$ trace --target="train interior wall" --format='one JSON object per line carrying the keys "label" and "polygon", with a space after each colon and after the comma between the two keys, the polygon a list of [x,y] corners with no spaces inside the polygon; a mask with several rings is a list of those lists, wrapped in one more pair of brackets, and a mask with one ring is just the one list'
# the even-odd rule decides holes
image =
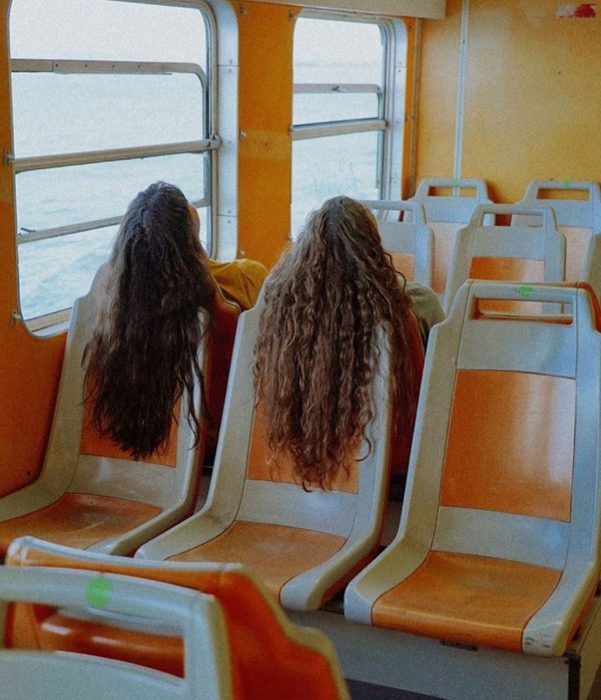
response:
{"label": "train interior wall", "polygon": [[[447,0],[447,17],[441,21],[423,22],[422,47],[418,112],[417,177],[456,176],[487,179],[493,200],[511,203],[522,198],[527,183],[535,179],[554,179],[562,181],[599,180],[599,155],[601,151],[601,130],[597,124],[601,100],[601,18],[559,18],[557,0],[503,2],[496,0]],[[467,20],[463,104],[460,99],[462,13]]]}
{"label": "train interior wall", "polygon": [[[596,123],[601,96],[598,74],[601,67],[600,20],[557,19],[557,2],[551,0],[504,2],[489,0],[448,0],[446,19],[421,21],[421,42],[417,57],[416,123],[414,128],[416,153],[413,177],[408,179],[410,143],[405,138],[404,196],[412,194],[407,183],[424,177],[460,175],[487,179],[495,201],[520,200],[527,182],[538,177],[571,180],[599,179],[595,168],[601,148],[601,132]],[[292,46],[294,22],[298,7],[250,2],[232,2],[238,18],[239,65],[238,253],[272,265],[287,242],[290,227],[292,87]],[[0,455],[0,496],[35,480],[42,465],[57,390],[65,338],[64,334],[43,338],[32,336],[12,315],[18,309],[13,176],[10,165],[4,159],[0,164]],[[7,31],[0,34],[0,147],[3,154],[12,150]],[[462,55],[465,61],[463,102],[457,103]],[[465,50],[461,50],[462,16],[468,20]],[[7,22],[10,0],[0,0],[0,14]],[[415,23],[408,23],[411,58]],[[408,90],[407,114],[412,113],[413,95]]]}

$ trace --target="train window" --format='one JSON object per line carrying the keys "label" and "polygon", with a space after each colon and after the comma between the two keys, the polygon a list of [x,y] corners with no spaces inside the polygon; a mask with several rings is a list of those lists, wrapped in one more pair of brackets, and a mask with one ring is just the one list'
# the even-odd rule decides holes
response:
{"label": "train window", "polygon": [[203,243],[211,251],[213,195],[211,185],[218,139],[212,135],[215,110],[211,69],[214,41],[210,12],[201,1],[192,6],[106,0],[13,0],[10,18],[11,79],[17,230],[21,314],[31,328],[39,329],[67,316],[74,299],[87,291],[97,268],[106,258],[120,220],[131,198],[158,178],[178,185],[201,213]]}
{"label": "train window", "polygon": [[295,27],[293,65],[294,74],[292,196],[292,231],[294,236],[308,212],[318,206],[326,198],[341,193],[360,198],[374,199],[389,195],[392,172],[389,154],[394,131],[403,123],[393,118],[391,96],[399,89],[394,83],[399,72],[404,83],[404,71],[395,70],[397,32],[390,22],[371,22],[331,16],[310,15],[298,17]]}

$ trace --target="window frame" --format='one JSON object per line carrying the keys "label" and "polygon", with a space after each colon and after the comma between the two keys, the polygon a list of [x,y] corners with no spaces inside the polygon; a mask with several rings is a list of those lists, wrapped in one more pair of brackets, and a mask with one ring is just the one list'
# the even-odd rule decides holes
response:
{"label": "window frame", "polygon": [[[206,73],[199,64],[182,62],[126,61],[71,59],[62,60],[10,58],[10,74],[23,72],[100,75],[118,74],[123,75],[159,74],[164,75],[175,73],[194,74],[200,81],[202,94],[204,126],[202,138],[192,141],[154,144],[143,146],[61,153],[43,156],[14,157],[15,124],[12,118],[13,147],[11,152],[5,154],[5,163],[11,166],[14,184],[19,173],[98,163],[118,162],[143,158],[195,153],[206,153],[208,157],[205,162],[204,197],[191,203],[195,206],[207,208],[208,254],[212,256],[217,246],[218,155],[222,140],[216,131],[219,109],[217,98],[217,48],[218,36],[216,19],[211,5],[203,0],[180,1],[176,0],[115,0],[131,3],[195,9],[201,13],[206,33]],[[33,242],[119,225],[125,213],[100,219],[22,233],[18,231],[15,200],[14,230],[17,247]],[[18,310],[13,312],[13,319],[22,321],[31,332],[46,334],[64,327],[70,316],[71,308],[57,309],[36,317],[25,319],[21,312],[21,286],[18,282]],[[12,95],[12,79],[8,88]]]}
{"label": "window frame", "polygon": [[407,31],[403,20],[380,16],[373,16],[341,12],[306,10],[299,12],[297,19],[314,19],[378,25],[383,38],[383,65],[382,86],[362,83],[293,83],[293,94],[329,94],[341,91],[348,94],[373,93],[378,94],[378,117],[296,124],[291,125],[291,136],[293,141],[367,132],[378,132],[380,142],[378,147],[376,181],[379,185],[380,199],[388,199],[392,196],[400,196],[404,155],[403,151],[405,118],[405,103],[407,76]]}

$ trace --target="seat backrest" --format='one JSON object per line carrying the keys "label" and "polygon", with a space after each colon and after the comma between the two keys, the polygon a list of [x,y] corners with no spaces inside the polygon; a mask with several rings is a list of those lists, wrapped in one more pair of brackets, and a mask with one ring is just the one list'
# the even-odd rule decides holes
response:
{"label": "seat backrest", "polygon": [[[413,542],[409,571],[431,550],[519,561],[564,572],[549,606],[529,624],[544,632],[545,624],[560,629],[561,624],[547,617],[565,606],[584,604],[596,584],[600,514],[598,498],[598,464],[601,374],[601,309],[589,286],[520,285],[469,281],[459,290],[450,316],[433,330],[427,357],[404,507],[398,541]],[[486,311],[488,302],[501,298],[523,306],[522,312],[503,313]],[[532,314],[529,305],[533,302],[562,308],[561,315]],[[571,630],[563,629],[559,643],[564,643]],[[581,576],[587,580],[581,588],[573,583]]]}
{"label": "seat backrest", "polygon": [[[253,378],[254,350],[258,335],[259,320],[264,307],[264,299],[262,294],[255,307],[240,316],[222,426],[210,488],[204,512],[210,512],[223,530],[236,521],[291,527],[322,534],[328,545],[339,549],[347,541],[362,541],[356,551],[363,551],[366,557],[376,547],[384,511],[389,475],[389,438],[391,427],[391,413],[389,409],[388,351],[381,352],[380,367],[372,388],[376,415],[368,431],[372,438],[371,452],[365,444],[358,446],[357,453],[362,459],[349,465],[348,473],[342,471],[326,492],[316,487],[306,491],[298,480],[285,456],[273,461],[265,443],[262,409],[254,407],[256,399]],[[296,596],[304,599],[309,593],[315,607],[320,603],[314,599],[318,590],[327,591],[330,577],[336,582],[344,572],[345,560],[343,556],[341,561],[326,572],[314,570],[287,583],[280,592],[280,600],[286,607],[299,607]],[[153,558],[152,549],[147,544],[144,555]],[[386,347],[386,340],[380,335],[380,347]]]}
{"label": "seat backrest", "polygon": [[[72,312],[55,412],[42,473],[32,488],[12,494],[3,500],[3,519],[14,518],[42,509],[65,494],[93,508],[97,500],[102,509],[110,510],[110,498],[131,501],[131,513],[140,511],[139,522],[146,522],[117,536],[113,534],[104,538],[99,530],[98,547],[107,547],[109,551],[130,552],[142,543],[191,513],[196,499],[200,472],[208,436],[212,428],[214,444],[224,400],[225,389],[239,309],[226,301],[217,291],[211,321],[198,350],[198,360],[206,379],[206,395],[212,422],[201,424],[201,436],[198,442],[188,419],[182,416],[188,405],[188,395],[185,391],[178,406],[166,448],[143,460],[135,460],[131,453],[125,452],[107,436],[100,435],[92,424],[90,402],[84,400],[85,365],[82,360],[95,320],[103,272],[101,268],[88,294],[75,302]],[[200,412],[201,394],[199,386],[195,383],[193,401],[196,414]]]}
{"label": "seat backrest", "polygon": [[433,234],[431,228],[425,223],[425,213],[422,205],[416,202],[397,200],[366,200],[361,203],[377,212],[409,212],[412,223],[405,221],[395,221],[386,219],[378,221],[379,230],[383,246],[391,256],[396,270],[404,275],[407,281],[420,283],[431,288],[433,277]]}
{"label": "seat backrest", "polygon": [[[559,232],[566,236],[566,279],[570,281],[583,280],[585,276],[585,266],[590,238],[594,234],[601,233],[601,189],[597,182],[579,182],[547,180],[536,180],[529,184],[520,203],[526,206],[549,207],[554,210]],[[540,222],[525,215],[516,215],[511,221],[519,226],[537,226]]]}
{"label": "seat backrest", "polygon": [[456,232],[469,221],[474,208],[479,204],[490,202],[485,180],[458,178],[426,178],[419,182],[415,195],[409,200],[422,204],[426,214],[426,223],[433,229],[434,239],[433,264],[433,279],[432,288],[439,294],[444,294],[451,257]]}
{"label": "seat backrest", "polygon": [[[549,281],[562,281],[564,277],[565,255],[565,238],[557,231],[553,211],[548,208],[525,207],[521,205],[487,204],[476,207],[468,225],[459,231],[454,246],[445,295],[445,307],[448,312],[458,289],[467,278],[534,282]],[[540,226],[536,229],[512,225],[508,226],[485,225],[485,220],[498,215],[513,216],[518,214],[539,218]],[[512,305],[508,302],[494,305],[499,309],[509,310]]]}
{"label": "seat backrest", "polygon": [[[218,601],[224,617],[227,634],[226,641],[233,671],[233,696],[238,700],[261,700],[268,697],[285,697],[291,700],[343,700],[349,697],[333,646],[327,637],[318,631],[293,624],[253,574],[239,564],[198,564],[145,561],[77,550],[49,543],[25,536],[12,543],[6,558],[7,567],[64,567],[124,575],[168,583],[202,592]],[[39,639],[39,630],[35,626],[36,615],[31,606],[20,606],[9,620],[9,644],[18,637],[27,639]],[[137,633],[144,660],[150,667],[159,657],[170,656],[165,636],[152,633],[147,626]],[[111,632],[111,653],[118,658],[131,658],[131,649],[127,647],[128,636],[120,636],[116,630]],[[176,668],[165,668],[172,673],[181,673],[181,655]],[[33,619],[35,631],[30,634],[26,627]],[[107,629],[97,630],[106,636]],[[77,626],[77,619],[70,621]]]}
{"label": "seat backrest", "polygon": [[226,299],[218,287],[214,302],[213,316],[208,336],[204,364],[205,387],[208,410],[209,424],[205,426],[204,439],[204,449],[199,458],[204,456],[205,463],[213,463],[222,416],[238,319],[241,311],[238,305]]}
{"label": "seat backrest", "polygon": [[[167,584],[111,574],[53,568],[19,568],[0,567],[0,619],[3,623],[0,638],[0,697],[31,698],[41,695],[52,700],[100,699],[122,697],[134,700],[154,697],[196,700],[226,700],[233,697],[231,665],[224,618],[218,602],[211,596]],[[183,639],[186,662],[184,678],[179,678],[128,663],[81,654],[15,650],[4,646],[5,626],[10,624],[11,615],[7,613],[7,604],[16,601],[82,609],[95,608],[112,615],[113,623],[118,627],[124,616],[141,617],[174,628]]]}

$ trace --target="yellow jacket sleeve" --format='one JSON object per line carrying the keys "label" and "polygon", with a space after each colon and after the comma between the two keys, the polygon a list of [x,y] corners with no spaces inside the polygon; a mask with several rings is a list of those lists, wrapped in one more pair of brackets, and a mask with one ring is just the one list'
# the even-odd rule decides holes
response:
{"label": "yellow jacket sleeve", "polygon": [[268,273],[267,268],[259,262],[243,258],[228,262],[220,262],[209,259],[209,268],[215,280],[226,298],[235,302],[244,310],[248,309],[254,305],[259,294],[262,284]]}

